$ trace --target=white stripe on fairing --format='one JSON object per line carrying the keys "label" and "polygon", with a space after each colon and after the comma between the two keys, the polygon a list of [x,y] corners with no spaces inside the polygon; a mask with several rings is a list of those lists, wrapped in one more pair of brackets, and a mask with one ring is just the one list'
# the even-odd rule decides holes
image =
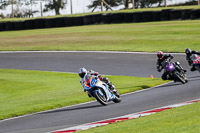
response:
{"label": "white stripe on fairing", "polygon": [[[156,54],[156,52],[132,52],[116,51],[0,51],[0,54],[3,53],[1,54],[6,53],[102,53],[117,54]],[[185,55],[185,53],[170,53],[172,54],[181,55]]]}
{"label": "white stripe on fairing", "polygon": [[[149,115],[154,114],[156,113],[156,110],[160,109],[160,111],[157,111],[158,112],[159,112],[170,109],[178,107],[187,105],[200,101],[200,99],[196,99],[196,100],[189,101],[182,103],[166,106],[162,107],[149,110],[140,112],[138,113],[131,114],[119,117],[112,118],[96,122],[89,123],[73,127],[63,129],[55,131],[49,132],[50,133],[54,133],[62,131],[74,130],[78,131],[79,130],[85,130],[99,126],[106,125],[110,123],[103,123],[97,124],[100,122],[102,122],[115,119],[121,119],[119,118],[123,119],[123,118],[127,120],[130,119],[133,119]],[[152,113],[147,113],[150,112]],[[128,119],[126,119],[127,117]],[[91,126],[92,125],[94,126]]]}

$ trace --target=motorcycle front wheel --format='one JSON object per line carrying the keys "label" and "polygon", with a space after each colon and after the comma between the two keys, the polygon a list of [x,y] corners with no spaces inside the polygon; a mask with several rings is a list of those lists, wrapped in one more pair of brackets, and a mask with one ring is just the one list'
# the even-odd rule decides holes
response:
{"label": "motorcycle front wheel", "polygon": [[185,84],[187,81],[182,77],[180,73],[176,72],[174,74],[175,78],[183,84]]}
{"label": "motorcycle front wheel", "polygon": [[93,95],[99,103],[100,103],[105,106],[108,104],[108,103],[105,92],[104,93],[103,89],[99,88],[97,88],[98,90],[93,91]]}

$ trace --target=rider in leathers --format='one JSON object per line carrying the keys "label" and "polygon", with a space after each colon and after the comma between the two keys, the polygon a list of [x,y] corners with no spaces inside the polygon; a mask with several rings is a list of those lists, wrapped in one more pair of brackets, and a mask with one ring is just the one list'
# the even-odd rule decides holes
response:
{"label": "rider in leathers", "polygon": [[193,50],[194,51],[190,50],[192,49],[186,48],[185,52],[186,54],[186,59],[188,62],[188,63],[191,67],[190,71],[191,69],[191,71],[195,71],[196,69],[193,64],[193,59],[192,61],[190,57],[194,54],[200,55],[200,52]]}
{"label": "rider in leathers", "polygon": [[[157,54],[158,59],[157,62],[157,71],[160,72],[161,72],[163,68],[162,63],[163,63],[169,58],[173,59],[175,57],[171,54],[163,54],[163,52],[162,51],[158,51]],[[168,72],[166,71],[165,70],[161,77],[163,80],[172,80],[172,77],[170,77]],[[186,70],[184,70],[183,69],[179,62],[175,62],[176,69],[179,71],[183,70],[184,72],[186,72]]]}
{"label": "rider in leathers", "polygon": [[[86,86],[84,84],[87,79],[87,77],[94,76],[98,78],[102,81],[106,83],[111,91],[115,91],[115,87],[112,83],[112,82],[109,81],[108,78],[102,77],[101,76],[99,73],[92,70],[88,71],[84,68],[80,68],[78,73],[80,77],[81,77],[80,82],[83,87]],[[88,92],[88,96],[91,97],[89,94]]]}

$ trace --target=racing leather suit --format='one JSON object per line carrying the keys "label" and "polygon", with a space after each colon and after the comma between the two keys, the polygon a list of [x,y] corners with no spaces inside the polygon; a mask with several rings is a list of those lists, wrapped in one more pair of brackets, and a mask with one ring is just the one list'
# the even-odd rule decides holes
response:
{"label": "racing leather suit", "polygon": [[92,70],[88,71],[87,70],[87,74],[85,74],[83,78],[80,79],[80,82],[83,87],[84,87],[84,84],[87,79],[87,77],[94,76],[98,78],[102,81],[106,83],[111,90],[114,90],[115,88],[116,87],[112,84],[113,83],[109,81],[108,78],[102,77],[101,76],[99,73]]}

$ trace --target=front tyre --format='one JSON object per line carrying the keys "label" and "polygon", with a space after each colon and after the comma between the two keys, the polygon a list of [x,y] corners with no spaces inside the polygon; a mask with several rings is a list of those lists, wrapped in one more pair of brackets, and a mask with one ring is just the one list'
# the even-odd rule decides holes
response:
{"label": "front tyre", "polygon": [[93,90],[93,95],[99,103],[100,103],[105,106],[108,104],[108,103],[105,92],[102,90],[104,89],[98,88],[94,91]]}
{"label": "front tyre", "polygon": [[182,77],[180,73],[176,72],[174,74],[176,79],[182,83],[183,84],[187,83],[186,82],[184,78]]}

